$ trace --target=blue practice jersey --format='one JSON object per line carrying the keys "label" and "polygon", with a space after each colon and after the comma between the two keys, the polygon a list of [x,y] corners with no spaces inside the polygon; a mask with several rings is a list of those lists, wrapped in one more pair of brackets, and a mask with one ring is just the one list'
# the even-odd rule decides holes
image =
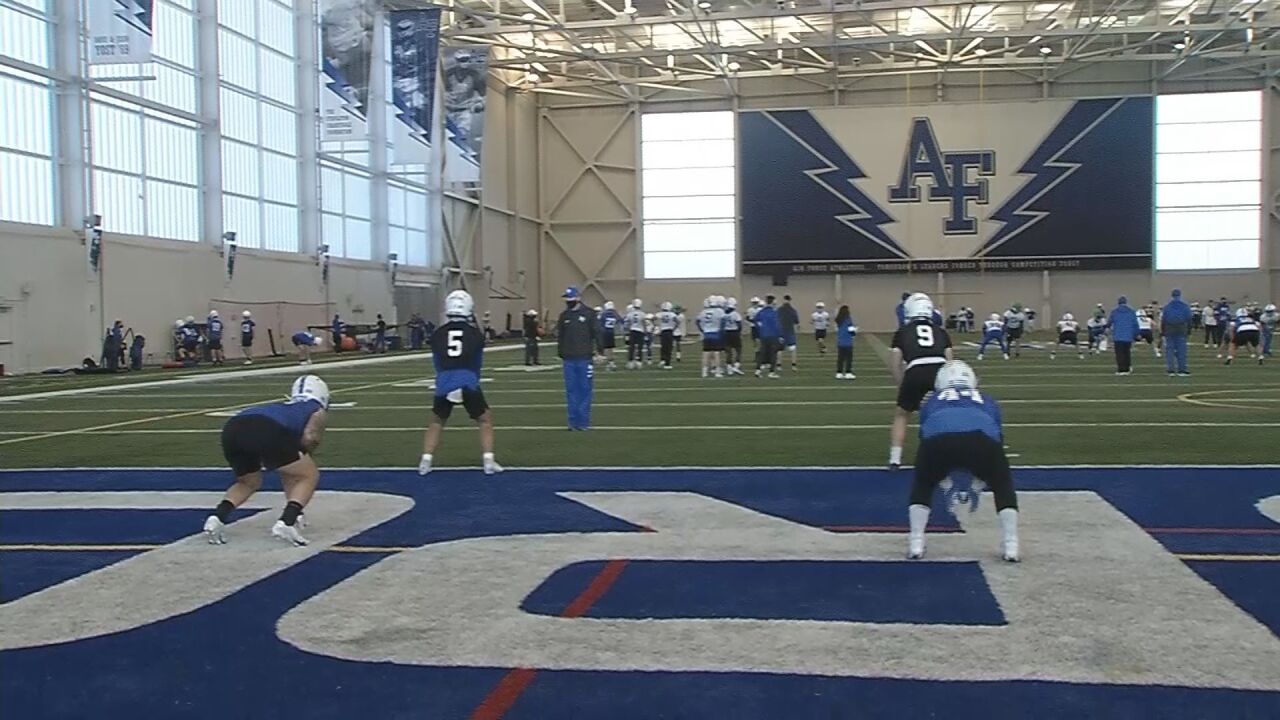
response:
{"label": "blue practice jersey", "polygon": [[292,341],[294,345],[301,345],[312,346],[316,344],[316,337],[308,332],[300,331],[292,335]]}
{"label": "blue practice jersey", "polygon": [[599,317],[601,334],[610,336],[615,335],[617,329],[622,320],[621,316],[614,309],[610,309],[602,312]]}
{"label": "blue practice jersey", "polygon": [[997,441],[1002,441],[1002,431],[1000,410],[993,398],[983,396],[978,390],[949,388],[940,392],[932,394],[920,410],[920,436],[923,441],[941,435],[980,432]]}
{"label": "blue practice jersey", "polygon": [[198,342],[199,335],[197,330],[194,325],[185,325],[179,330],[180,334],[181,340],[184,345],[190,345]]}
{"label": "blue practice jersey", "polygon": [[317,400],[289,400],[289,401],[273,403],[251,407],[239,412],[236,417],[256,416],[265,417],[288,430],[294,436],[300,439],[307,423],[314,413],[322,409],[321,403]]}
{"label": "blue practice jersey", "polygon": [[1003,320],[993,320],[989,319],[984,322],[983,338],[989,340],[998,340],[1002,339],[1005,332],[1005,326]]}
{"label": "blue practice jersey", "polygon": [[242,338],[252,338],[254,332],[254,328],[256,324],[252,319],[243,319],[240,324]]}
{"label": "blue practice jersey", "polygon": [[837,347],[844,348],[851,348],[853,345],[853,339],[857,331],[851,319],[837,323]]}
{"label": "blue practice jersey", "polygon": [[211,339],[221,339],[223,332],[223,323],[220,318],[214,317],[210,317],[207,322],[208,334]]}

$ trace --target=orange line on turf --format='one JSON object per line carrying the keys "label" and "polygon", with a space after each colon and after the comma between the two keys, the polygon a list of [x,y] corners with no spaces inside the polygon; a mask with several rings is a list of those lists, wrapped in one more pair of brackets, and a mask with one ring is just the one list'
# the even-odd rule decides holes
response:
{"label": "orange line on turf", "polygon": [[[511,669],[488,694],[470,715],[471,720],[499,720],[515,703],[535,677],[537,670],[532,668],[520,667]],[[585,614],[609,589],[616,581],[626,566],[627,560],[614,559],[608,561],[578,596],[565,607],[559,616],[565,618],[577,618]]]}

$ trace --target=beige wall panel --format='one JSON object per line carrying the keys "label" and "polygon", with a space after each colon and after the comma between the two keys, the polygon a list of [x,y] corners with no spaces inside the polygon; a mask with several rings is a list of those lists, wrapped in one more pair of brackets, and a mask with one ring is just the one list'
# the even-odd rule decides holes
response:
{"label": "beige wall panel", "polygon": [[490,207],[509,208],[512,201],[508,197],[508,154],[512,149],[510,145],[510,129],[507,125],[507,97],[503,91],[490,87],[487,95],[485,113],[485,130],[482,161],[482,174],[485,203]]}

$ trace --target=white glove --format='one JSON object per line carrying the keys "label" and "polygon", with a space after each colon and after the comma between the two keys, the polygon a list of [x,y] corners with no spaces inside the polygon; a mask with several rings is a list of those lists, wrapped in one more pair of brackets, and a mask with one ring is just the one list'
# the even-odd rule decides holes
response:
{"label": "white glove", "polygon": [[420,476],[424,476],[430,472],[432,468],[432,455],[428,454],[422,454],[418,468],[418,473]]}

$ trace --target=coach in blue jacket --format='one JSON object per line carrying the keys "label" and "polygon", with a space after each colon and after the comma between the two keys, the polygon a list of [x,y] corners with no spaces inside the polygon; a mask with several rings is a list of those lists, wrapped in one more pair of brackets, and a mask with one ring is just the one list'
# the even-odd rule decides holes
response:
{"label": "coach in blue jacket", "polygon": [[1138,328],[1136,312],[1128,305],[1126,296],[1119,296],[1117,307],[1111,311],[1109,320],[1115,352],[1117,365],[1117,375],[1129,375],[1131,371],[1131,356],[1132,344],[1138,333]]}
{"label": "coach in blue jacket", "polygon": [[563,294],[566,305],[558,320],[558,353],[562,360],[569,431],[584,431],[589,428],[593,388],[593,369],[592,360],[598,336],[598,322],[594,312],[582,303],[579,290],[571,285]]}
{"label": "coach in blue jacket", "polygon": [[1191,309],[1181,298],[1181,291],[1175,288],[1171,294],[1171,300],[1162,310],[1160,323],[1161,333],[1165,346],[1166,368],[1170,376],[1177,374],[1183,376],[1189,376],[1187,361],[1187,336],[1191,327],[1193,316]]}

